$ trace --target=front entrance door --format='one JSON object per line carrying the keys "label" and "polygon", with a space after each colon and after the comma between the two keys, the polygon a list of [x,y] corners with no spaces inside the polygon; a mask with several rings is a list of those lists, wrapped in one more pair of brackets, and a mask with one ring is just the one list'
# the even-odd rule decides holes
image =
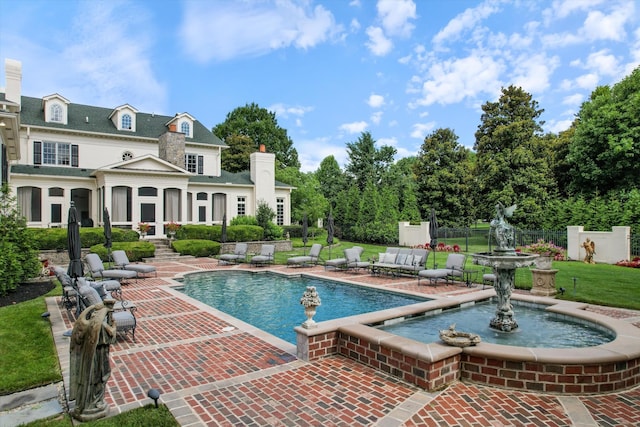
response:
{"label": "front entrance door", "polygon": [[141,222],[147,223],[151,225],[151,227],[146,235],[152,236],[156,235],[156,229],[155,225],[156,219],[156,207],[155,203],[140,203],[140,216]]}

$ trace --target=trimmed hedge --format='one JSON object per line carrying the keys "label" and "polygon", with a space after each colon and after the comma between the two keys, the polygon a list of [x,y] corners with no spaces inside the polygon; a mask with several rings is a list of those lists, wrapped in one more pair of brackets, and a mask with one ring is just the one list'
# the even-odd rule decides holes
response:
{"label": "trimmed hedge", "polygon": [[[192,239],[201,240],[220,241],[221,237],[222,225],[201,225],[187,224],[181,226],[176,233],[176,240],[183,240]],[[264,232],[262,227],[253,225],[231,225],[227,227],[227,242],[250,241],[259,241],[263,239]]]}
{"label": "trimmed hedge", "polygon": [[[125,251],[130,262],[135,262],[140,261],[144,258],[153,257],[155,252],[155,247],[152,243],[145,241],[140,241],[136,242],[114,242],[112,246],[112,251],[117,250],[123,250]],[[90,247],[90,252],[98,254],[104,263],[108,260],[108,254],[107,250],[102,243]]]}
{"label": "trimmed hedge", "polygon": [[[66,228],[29,228],[28,231],[31,236],[37,250],[66,250],[68,247]],[[87,227],[80,227],[80,234],[82,247],[91,247],[98,244],[104,243],[104,229],[100,227],[91,228]],[[118,228],[112,228],[112,242],[135,242],[139,240],[139,234],[133,230],[126,230]]]}
{"label": "trimmed hedge", "polygon": [[215,241],[200,239],[190,239],[186,240],[177,240],[172,242],[172,246],[174,250],[182,255],[191,255],[197,257],[207,257],[219,254],[221,247],[220,243]]}

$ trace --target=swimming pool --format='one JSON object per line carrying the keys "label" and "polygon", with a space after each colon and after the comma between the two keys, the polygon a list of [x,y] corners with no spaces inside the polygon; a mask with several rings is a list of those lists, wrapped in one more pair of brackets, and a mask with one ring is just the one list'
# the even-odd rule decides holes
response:
{"label": "swimming pool", "polygon": [[456,330],[479,334],[483,342],[497,344],[535,348],[578,348],[595,346],[612,341],[615,337],[615,333],[605,328],[592,323],[546,311],[542,309],[512,301],[514,305],[515,318],[520,327],[514,332],[508,333],[501,332],[489,327],[489,321],[495,315],[496,305],[494,301],[482,301],[469,307],[448,309],[436,314],[417,317],[397,323],[377,327],[378,328],[397,335],[427,343],[439,341],[439,330],[447,329],[452,323],[456,323]]}
{"label": "swimming pool", "polygon": [[224,271],[189,274],[183,280],[183,286],[176,289],[191,297],[293,344],[297,343],[294,328],[306,320],[300,300],[307,286],[315,286],[322,301],[313,319],[317,322],[324,321],[427,301],[430,299],[359,286],[302,276],[289,277],[269,272]]}

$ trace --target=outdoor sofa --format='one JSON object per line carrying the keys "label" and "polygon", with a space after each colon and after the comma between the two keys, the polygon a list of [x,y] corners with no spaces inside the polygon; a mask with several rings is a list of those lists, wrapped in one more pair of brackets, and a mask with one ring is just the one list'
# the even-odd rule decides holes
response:
{"label": "outdoor sofa", "polygon": [[424,270],[429,254],[428,249],[411,248],[388,247],[384,253],[379,253],[378,259],[371,265],[371,270],[373,274],[391,274],[392,276],[403,275],[417,275],[419,271]]}

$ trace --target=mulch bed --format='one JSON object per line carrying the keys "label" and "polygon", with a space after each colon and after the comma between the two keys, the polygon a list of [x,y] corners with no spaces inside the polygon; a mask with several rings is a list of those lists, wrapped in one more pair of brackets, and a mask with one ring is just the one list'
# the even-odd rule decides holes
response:
{"label": "mulch bed", "polygon": [[8,306],[33,299],[46,294],[56,287],[52,280],[45,280],[43,281],[37,281],[20,284],[16,289],[11,291],[6,295],[0,296],[0,307]]}

